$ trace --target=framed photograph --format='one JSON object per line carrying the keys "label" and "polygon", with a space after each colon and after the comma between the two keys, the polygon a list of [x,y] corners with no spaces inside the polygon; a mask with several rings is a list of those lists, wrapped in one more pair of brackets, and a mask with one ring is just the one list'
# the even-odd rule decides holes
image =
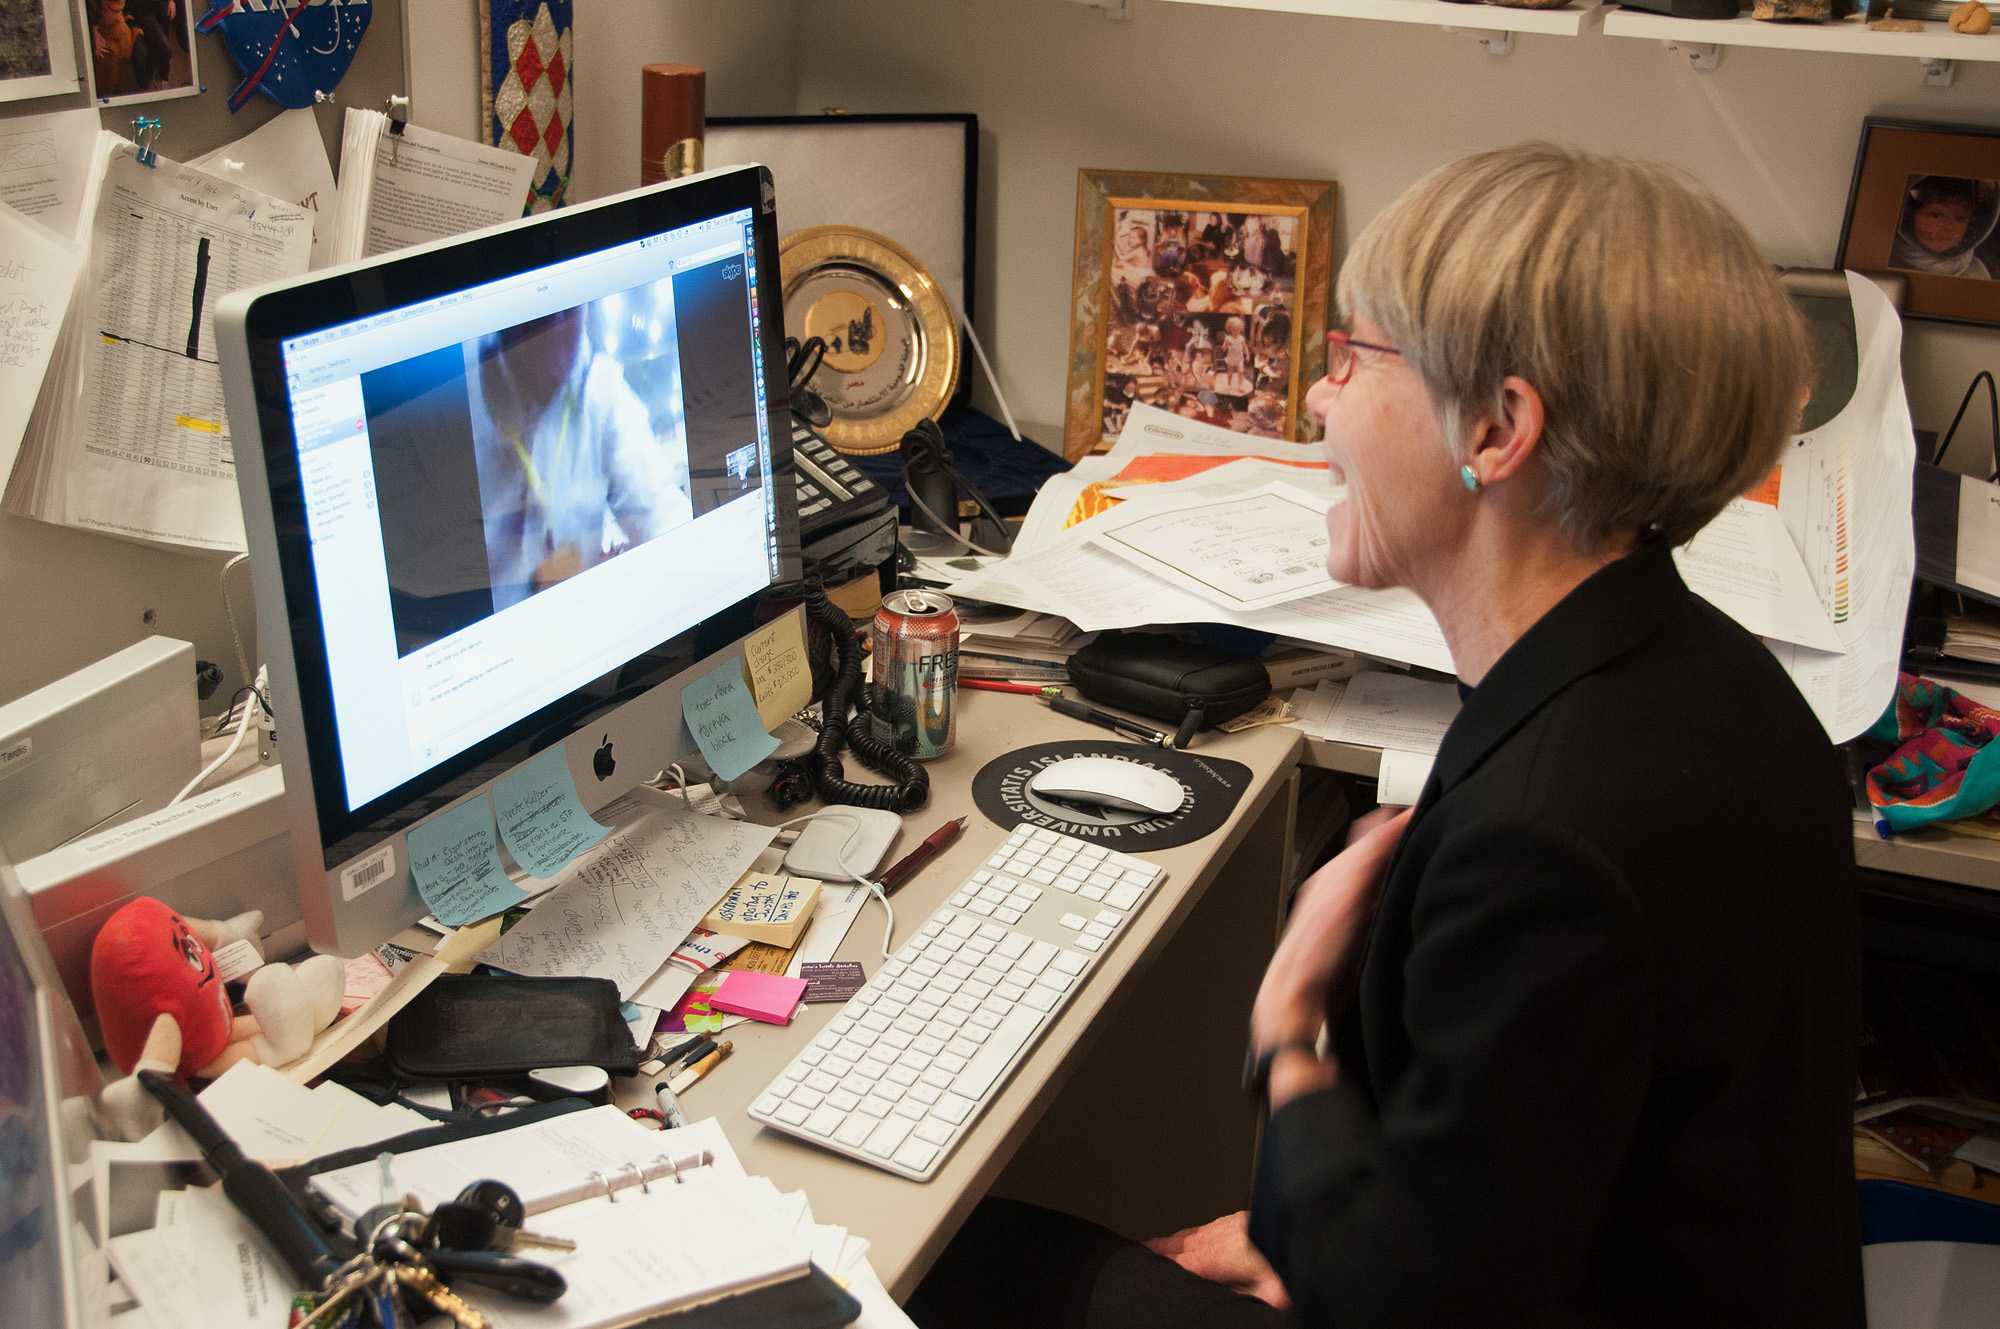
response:
{"label": "framed photograph", "polygon": [[1940,125],[1870,118],[1864,124],[1838,252],[1839,266],[1861,272],[1892,272],[1909,280],[1906,316],[2000,326],[2000,128]]}
{"label": "framed photograph", "polygon": [[1330,288],[1334,182],[1083,170],[1079,173],[1068,388],[1066,398],[1065,455],[1072,460],[1115,441],[1132,403],[1141,402],[1248,435],[1277,439],[1302,439],[1309,424],[1301,409],[1304,388],[1321,373]]}
{"label": "framed photograph", "polygon": [[84,19],[82,63],[89,72],[90,95],[99,106],[139,103],[200,93],[193,28],[195,13],[190,0],[78,0]]}
{"label": "framed photograph", "polygon": [[0,0],[0,102],[72,93],[80,86],[69,10],[65,0]]}

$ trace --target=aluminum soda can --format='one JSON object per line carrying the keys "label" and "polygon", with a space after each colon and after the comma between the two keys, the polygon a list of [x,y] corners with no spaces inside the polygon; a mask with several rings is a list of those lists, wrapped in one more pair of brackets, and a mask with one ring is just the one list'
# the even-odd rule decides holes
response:
{"label": "aluminum soda can", "polygon": [[930,760],[950,751],[955,741],[955,709],[960,621],[950,597],[927,589],[906,589],[886,595],[873,623],[871,637],[874,692],[878,713],[893,721],[902,748],[917,760]]}

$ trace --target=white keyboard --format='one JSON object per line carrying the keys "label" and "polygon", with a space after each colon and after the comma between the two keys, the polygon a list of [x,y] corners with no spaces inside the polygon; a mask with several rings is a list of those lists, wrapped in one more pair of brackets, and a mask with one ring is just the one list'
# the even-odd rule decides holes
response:
{"label": "white keyboard", "polygon": [[1079,839],[1024,825],[1011,834],[751,1105],[750,1116],[764,1124],[914,1180],[929,1180],[1088,975],[1165,873],[1155,864]]}

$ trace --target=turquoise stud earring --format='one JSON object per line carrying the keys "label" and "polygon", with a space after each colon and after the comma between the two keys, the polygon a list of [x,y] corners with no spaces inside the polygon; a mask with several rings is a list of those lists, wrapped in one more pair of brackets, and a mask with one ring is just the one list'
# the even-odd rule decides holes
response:
{"label": "turquoise stud earring", "polygon": [[1481,486],[1480,480],[1471,466],[1469,464],[1461,466],[1460,477],[1467,491],[1477,492]]}

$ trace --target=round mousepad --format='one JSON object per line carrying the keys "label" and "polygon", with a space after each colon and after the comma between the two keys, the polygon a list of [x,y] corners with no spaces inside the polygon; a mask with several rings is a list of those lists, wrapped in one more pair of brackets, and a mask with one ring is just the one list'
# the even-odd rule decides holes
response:
{"label": "round mousepad", "polygon": [[[1072,740],[1029,746],[1000,756],[981,769],[973,778],[974,803],[983,814],[1002,826],[1026,823],[1102,844],[1123,852],[1136,853],[1180,846],[1204,837],[1220,828],[1247,788],[1253,772],[1241,763],[1193,752],[1111,741]],[[1031,778],[1054,762],[1074,757],[1098,757],[1137,762],[1177,779],[1187,796],[1179,810],[1166,816],[1061,803],[1027,789]]]}

